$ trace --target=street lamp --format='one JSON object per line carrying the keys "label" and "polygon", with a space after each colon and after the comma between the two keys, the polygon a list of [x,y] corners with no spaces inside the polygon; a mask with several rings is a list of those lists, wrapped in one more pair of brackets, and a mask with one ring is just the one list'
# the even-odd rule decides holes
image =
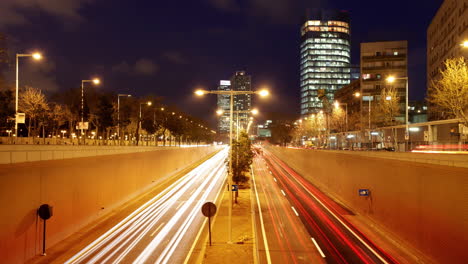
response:
{"label": "street lamp", "polygon": [[[390,76],[385,80],[389,83],[394,83],[396,79],[397,80],[405,80],[405,90],[406,94],[405,99],[405,125],[406,123],[405,140],[408,141],[409,139],[409,132],[408,128],[409,124],[408,115],[408,99],[409,101],[408,94],[408,77],[398,77]],[[390,100],[388,99],[386,98],[386,100]]]}
{"label": "street lamp", "polygon": [[140,103],[139,106],[139,125],[138,123],[139,132],[137,136],[138,138],[138,142],[140,138],[141,128],[142,112],[142,105],[152,106],[152,102],[150,101],[146,101],[148,102]]}
{"label": "street lamp", "polygon": [[463,48],[468,48],[468,40],[466,40],[464,41],[459,45]]}
{"label": "street lamp", "polygon": [[[373,100],[374,96],[369,93],[363,93],[358,92],[354,93],[354,96],[358,98],[362,96],[362,97],[367,96],[368,98],[368,121],[369,131],[371,128],[371,101]],[[361,119],[362,117],[362,103],[361,105]]]}
{"label": "street lamp", "polygon": [[64,137],[64,136],[67,131],[65,130],[61,130],[62,136],[63,139]]}
{"label": "street lamp", "polygon": [[229,135],[230,145],[229,143],[231,149],[230,153],[229,166],[229,173],[227,182],[228,184],[228,189],[230,193],[229,198],[229,206],[228,237],[228,243],[232,243],[232,195],[231,191],[232,161],[232,149],[233,133],[232,135],[233,127],[233,115],[234,95],[238,95],[258,94],[262,97],[265,97],[269,95],[269,90],[264,89],[257,91],[247,91],[225,90],[210,90],[210,91],[199,89],[194,92],[198,96],[202,96],[206,94],[213,94],[230,95],[230,126]]}
{"label": "street lamp", "polygon": [[82,80],[81,83],[81,125],[80,123],[81,131],[81,135],[83,135],[84,123],[84,83],[92,83],[95,85],[99,85],[100,83],[100,79],[96,78],[95,78],[91,80]]}
{"label": "street lamp", "polygon": [[120,97],[131,97],[131,95],[129,94],[118,94],[118,116],[117,133],[117,137],[119,141],[119,145],[120,143]]}
{"label": "street lamp", "polygon": [[43,58],[42,57],[41,53],[35,52],[36,53],[28,54],[16,54],[16,85],[15,114],[15,133],[17,137],[18,135],[18,130],[17,132],[18,124],[18,112],[19,92],[19,58],[22,57],[31,57],[35,60],[40,60]]}
{"label": "street lamp", "polygon": [[336,100],[334,104],[336,109],[338,109],[340,105],[345,105],[345,130],[348,131],[348,110],[347,103],[340,103],[337,101]]}

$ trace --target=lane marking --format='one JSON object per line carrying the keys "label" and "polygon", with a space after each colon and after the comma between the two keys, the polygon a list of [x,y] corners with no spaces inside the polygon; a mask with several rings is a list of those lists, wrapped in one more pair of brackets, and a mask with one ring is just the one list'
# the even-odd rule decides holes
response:
{"label": "lane marking", "polygon": [[277,181],[277,179],[275,178],[273,178],[276,183]]}
{"label": "lane marking", "polygon": [[319,199],[301,183],[301,182],[288,172],[286,172],[290,175],[294,177],[291,177],[300,185],[324,208],[338,221],[355,237],[381,261],[386,264],[388,264],[388,262],[379,254],[368,244],[358,235],[344,222],[333,212]]}
{"label": "lane marking", "polygon": [[282,196],[286,196],[285,192],[282,190],[281,189],[281,193],[284,195]]}
{"label": "lane marking", "polygon": [[180,207],[181,206],[185,203],[184,202],[180,202],[178,206],[177,206],[175,210],[178,210]]}
{"label": "lane marking", "polygon": [[157,231],[159,231],[165,223],[164,221],[163,223],[161,223],[155,231],[151,234],[150,233],[150,237],[153,237]]}
{"label": "lane marking", "polygon": [[[194,241],[193,242],[191,247],[184,261],[184,264],[188,263],[196,246],[205,227],[208,221],[206,218],[205,218],[200,228]],[[224,194],[223,190],[224,186],[224,182],[227,180],[223,180],[223,183],[221,184],[221,188],[219,188],[218,193],[217,192],[215,199],[214,197],[214,202],[215,204],[220,206],[224,198]],[[216,214],[213,219],[213,222],[212,224],[213,226],[217,218],[218,214]],[[221,192],[223,194],[220,196]]]}
{"label": "lane marking", "polygon": [[326,258],[326,257],[318,244],[312,236],[311,239],[319,252],[322,257],[322,258]]}
{"label": "lane marking", "polygon": [[267,259],[267,263],[270,264],[272,263],[271,260],[266,234],[261,207],[257,189],[255,181],[255,176],[252,168],[252,179],[254,187],[259,213],[261,227],[264,244],[266,257]]}
{"label": "lane marking", "polygon": [[291,207],[292,209],[296,215],[297,216],[299,216],[298,212],[296,210],[292,205]]}

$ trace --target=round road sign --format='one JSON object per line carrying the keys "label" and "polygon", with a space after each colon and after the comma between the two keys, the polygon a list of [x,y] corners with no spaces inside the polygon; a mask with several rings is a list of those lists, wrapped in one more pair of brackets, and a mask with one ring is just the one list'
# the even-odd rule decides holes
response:
{"label": "round road sign", "polygon": [[211,202],[206,202],[202,207],[202,211],[203,215],[207,217],[211,217],[215,215],[217,209],[215,204]]}

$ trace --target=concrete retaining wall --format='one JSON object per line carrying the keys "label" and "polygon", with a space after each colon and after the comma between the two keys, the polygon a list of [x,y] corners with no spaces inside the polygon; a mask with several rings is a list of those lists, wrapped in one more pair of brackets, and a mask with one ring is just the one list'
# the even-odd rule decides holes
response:
{"label": "concrete retaining wall", "polygon": [[57,160],[43,161],[4,165],[0,165],[0,203],[2,208],[0,218],[0,263],[22,263],[41,252],[42,234],[42,220],[38,219],[36,211],[39,206],[44,203],[52,205],[54,210],[54,215],[47,223],[47,245],[51,246],[65,238],[99,217],[103,215],[132,198],[142,193],[174,173],[197,161],[218,149],[214,147],[200,147],[196,148],[180,148],[164,149],[148,152]]}
{"label": "concrete retaining wall", "polygon": [[[175,147],[127,146],[86,146],[80,145],[80,146],[40,145],[0,145],[0,164],[8,164],[25,162],[29,162],[49,160],[57,160],[73,158],[90,157],[105,155],[110,155],[141,152],[146,152],[169,149],[173,149]],[[193,148],[198,146],[189,146]]]}
{"label": "concrete retaining wall", "polygon": [[[268,149],[309,180],[323,190],[331,194],[358,213],[368,217],[372,220],[432,258],[441,263],[465,263],[468,258],[468,252],[465,247],[468,243],[468,169],[464,168],[371,157],[336,152],[270,147]],[[359,197],[357,190],[361,188],[371,189],[371,197]]]}

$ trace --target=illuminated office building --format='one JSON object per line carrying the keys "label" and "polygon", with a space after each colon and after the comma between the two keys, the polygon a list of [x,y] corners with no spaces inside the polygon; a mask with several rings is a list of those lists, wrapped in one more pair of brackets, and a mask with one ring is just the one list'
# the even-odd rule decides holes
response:
{"label": "illuminated office building", "polygon": [[[217,106],[219,110],[223,110],[223,114],[219,117],[218,122],[218,133],[222,134],[230,132],[229,131],[229,112],[228,112],[230,108],[230,96],[228,95],[223,95],[219,94],[221,95],[217,95]],[[218,90],[225,91],[229,91],[231,88],[231,82],[228,80],[221,80],[218,87]]]}
{"label": "illuminated office building", "polygon": [[346,11],[326,10],[308,10],[305,18],[301,27],[300,66],[301,108],[301,115],[306,115],[319,112],[323,106],[322,99],[321,101],[318,96],[322,91],[331,103],[334,98],[334,93],[342,87],[350,83],[351,78],[350,51],[350,26],[349,15]]}

